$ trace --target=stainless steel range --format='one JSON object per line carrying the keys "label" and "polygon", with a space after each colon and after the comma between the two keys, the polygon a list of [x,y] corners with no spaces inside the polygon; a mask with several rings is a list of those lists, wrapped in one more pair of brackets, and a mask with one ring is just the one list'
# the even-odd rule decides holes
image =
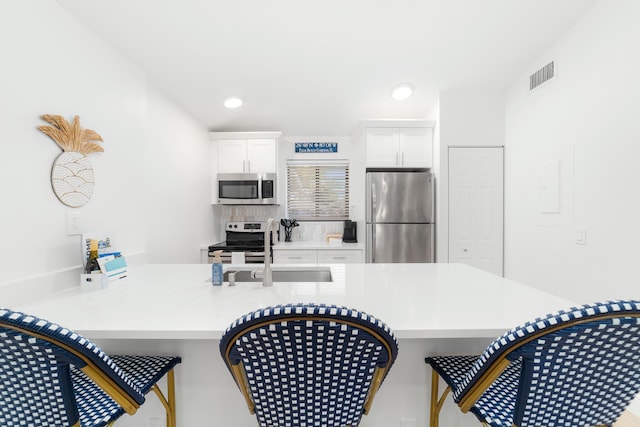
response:
{"label": "stainless steel range", "polygon": [[[266,226],[266,222],[230,222],[225,226],[226,237],[226,241],[214,244],[209,246],[208,251],[209,262],[213,262],[213,251],[223,250],[221,257],[223,262],[227,264],[231,262],[233,252],[243,252],[246,263],[258,263],[263,264],[265,259],[264,236]],[[272,245],[274,240],[273,235],[271,239]],[[269,250],[269,256],[271,256],[271,250]]]}

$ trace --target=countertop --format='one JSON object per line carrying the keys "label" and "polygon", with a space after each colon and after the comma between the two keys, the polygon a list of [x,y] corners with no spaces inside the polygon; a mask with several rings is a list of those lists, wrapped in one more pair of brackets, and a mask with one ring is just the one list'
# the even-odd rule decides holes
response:
{"label": "countertop", "polygon": [[[300,302],[337,304],[360,309],[385,321],[400,339],[494,337],[523,322],[559,309],[571,307],[574,303],[525,285],[493,275],[466,265],[438,263],[434,264],[330,264],[334,281],[329,283],[276,283],[271,287],[264,287],[259,283],[239,283],[234,286],[212,286],[210,280],[211,265],[201,264],[177,265],[146,265],[130,269],[128,277],[103,289],[84,291],[77,286],[39,301],[33,301],[13,308],[59,323],[91,339],[219,339],[229,324],[238,317],[253,310],[271,305]],[[225,265],[225,270],[249,267]]]}
{"label": "countertop", "polygon": [[349,249],[364,250],[364,243],[345,243],[340,241],[330,243],[325,240],[319,240],[317,241],[307,241],[277,242],[273,245],[273,249],[280,250],[327,250],[336,249],[340,250]]}

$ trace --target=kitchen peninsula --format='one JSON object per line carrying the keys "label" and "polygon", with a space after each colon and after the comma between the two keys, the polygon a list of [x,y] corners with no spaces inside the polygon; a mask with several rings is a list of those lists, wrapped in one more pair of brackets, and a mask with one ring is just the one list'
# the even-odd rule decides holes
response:
{"label": "kitchen peninsula", "polygon": [[[426,354],[457,352],[474,353],[481,352],[492,339],[518,324],[549,312],[576,305],[572,302],[518,283],[460,264],[331,264],[332,282],[277,283],[267,289],[259,283],[238,283],[234,286],[211,286],[209,264],[189,265],[146,265],[132,269],[128,278],[105,289],[90,291],[72,288],[45,298],[12,307],[61,324],[94,340],[109,353],[156,353],[177,354],[183,357],[183,364],[178,367],[176,376],[179,425],[204,425],[213,412],[221,425],[255,426],[255,420],[248,412],[218,353],[218,341],[227,326],[236,318],[259,307],[294,302],[326,303],[354,307],[378,317],[389,325],[399,340],[399,356],[375,401],[371,413],[363,421],[363,426],[380,426],[399,425],[400,418],[415,419],[418,425],[427,425],[428,369],[422,360]],[[146,426],[145,421],[163,413],[161,408],[154,408],[150,399],[137,416],[120,419],[118,426]],[[474,416],[460,415],[454,408],[444,409],[442,425],[455,426],[477,425]],[[225,270],[242,267],[225,265]]]}

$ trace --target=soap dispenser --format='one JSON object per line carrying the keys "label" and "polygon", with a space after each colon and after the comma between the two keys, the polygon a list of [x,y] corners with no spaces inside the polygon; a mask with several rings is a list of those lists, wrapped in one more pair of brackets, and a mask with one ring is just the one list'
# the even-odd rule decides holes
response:
{"label": "soap dispenser", "polygon": [[221,258],[222,250],[217,251],[213,252],[214,257],[212,265],[212,285],[219,286],[223,284],[223,266]]}

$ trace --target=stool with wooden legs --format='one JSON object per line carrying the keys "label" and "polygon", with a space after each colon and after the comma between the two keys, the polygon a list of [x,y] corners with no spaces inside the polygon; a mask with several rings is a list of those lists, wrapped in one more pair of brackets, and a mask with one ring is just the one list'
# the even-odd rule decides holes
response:
{"label": "stool with wooden legs", "polygon": [[[173,368],[182,361],[178,356],[108,356],[97,346],[89,340],[66,328],[28,314],[0,308],[0,425],[8,427],[20,426],[57,427],[96,427],[111,426],[123,413],[134,414],[145,401],[145,395],[152,389],[166,409],[167,427],[176,427],[174,377]],[[159,388],[158,383],[166,374],[167,380],[167,397]]]}
{"label": "stool with wooden legs", "polygon": [[[430,427],[437,427],[440,412],[446,395],[451,391],[454,400],[463,412],[472,412],[483,425],[493,427],[612,426],[640,390],[640,301],[610,301],[568,309],[536,319],[509,331],[497,339],[479,356],[434,356],[425,358],[432,368]],[[448,385],[442,395],[438,397],[438,385],[440,377]]]}
{"label": "stool with wooden legs", "polygon": [[259,426],[314,426],[333,427],[358,426],[364,414],[369,412],[373,399],[394,362],[398,351],[396,339],[387,325],[378,319],[360,311],[343,307],[308,304],[293,304],[260,309],[239,318],[227,329],[220,342],[221,354],[244,397],[250,412],[256,415]]}

